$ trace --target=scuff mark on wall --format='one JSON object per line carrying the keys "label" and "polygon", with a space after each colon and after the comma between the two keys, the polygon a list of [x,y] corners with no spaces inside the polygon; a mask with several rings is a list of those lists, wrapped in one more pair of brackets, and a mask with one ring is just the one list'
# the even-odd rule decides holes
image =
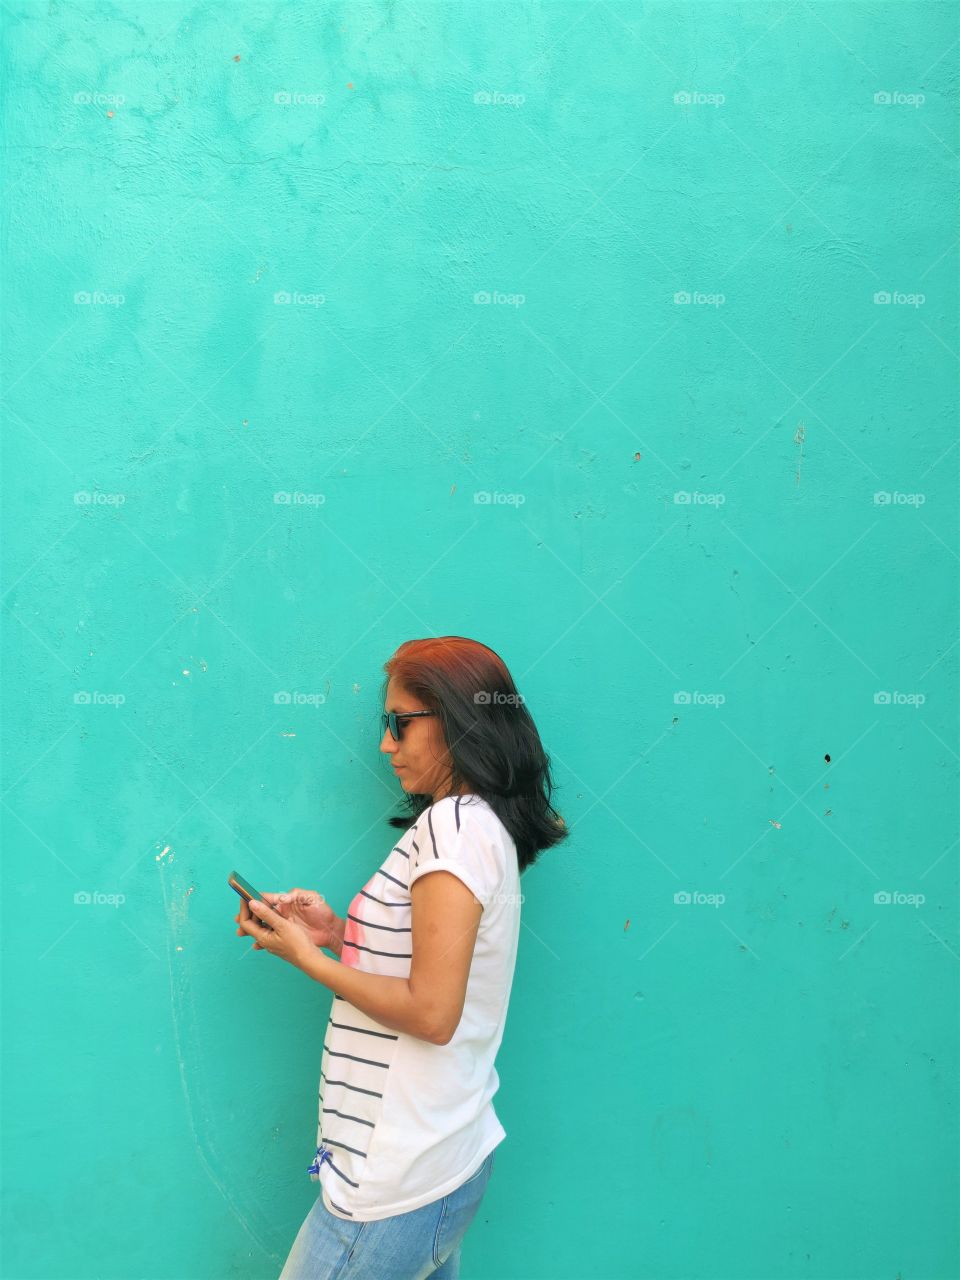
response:
{"label": "scuff mark on wall", "polygon": [[161,869],[161,885],[165,916],[170,925],[167,960],[173,1040],[186,1115],[200,1165],[225,1202],[234,1218],[253,1243],[269,1257],[273,1252],[266,1237],[253,1229],[251,1223],[261,1211],[258,1204],[241,1205],[231,1186],[217,1171],[224,1162],[211,1135],[201,1131],[197,1117],[216,1117],[219,1112],[214,1099],[204,1096],[201,1054],[197,1046],[204,1042],[199,1030],[189,971],[181,968],[175,973],[173,968],[172,951],[183,952],[183,946],[175,942],[178,931],[186,925],[186,907],[191,889],[185,894],[175,888],[168,892],[164,865]]}

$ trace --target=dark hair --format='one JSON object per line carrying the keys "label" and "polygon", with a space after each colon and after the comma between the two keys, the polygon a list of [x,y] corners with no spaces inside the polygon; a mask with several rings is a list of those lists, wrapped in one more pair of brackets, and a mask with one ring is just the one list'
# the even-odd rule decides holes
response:
{"label": "dark hair", "polygon": [[[510,834],[516,846],[520,873],[535,862],[539,853],[567,838],[569,833],[562,817],[551,807],[550,798],[554,788],[550,775],[550,762],[528,710],[503,660],[487,646],[461,636],[445,636],[404,642],[384,667],[387,673],[383,698],[390,678],[424,704],[425,709],[437,711],[451,759],[451,790],[458,791],[464,786],[487,801]],[[432,796],[406,793],[404,802],[409,814],[387,819],[392,827],[409,828],[432,802]]]}

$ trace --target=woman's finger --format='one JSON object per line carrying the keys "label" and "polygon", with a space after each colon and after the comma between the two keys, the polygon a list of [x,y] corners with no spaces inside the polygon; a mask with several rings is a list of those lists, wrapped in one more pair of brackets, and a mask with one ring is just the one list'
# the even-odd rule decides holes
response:
{"label": "woman's finger", "polygon": [[261,898],[247,904],[251,917],[261,929],[275,933],[279,930],[290,926],[288,921],[278,912]]}

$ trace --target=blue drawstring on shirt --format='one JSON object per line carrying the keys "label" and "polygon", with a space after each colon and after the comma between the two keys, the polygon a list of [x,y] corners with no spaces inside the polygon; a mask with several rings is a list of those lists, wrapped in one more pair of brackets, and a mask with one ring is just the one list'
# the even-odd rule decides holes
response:
{"label": "blue drawstring on shirt", "polygon": [[324,1161],[332,1161],[332,1152],[324,1147],[318,1146],[316,1149],[316,1154],[313,1162],[307,1171],[313,1181],[318,1181],[320,1177],[320,1168]]}

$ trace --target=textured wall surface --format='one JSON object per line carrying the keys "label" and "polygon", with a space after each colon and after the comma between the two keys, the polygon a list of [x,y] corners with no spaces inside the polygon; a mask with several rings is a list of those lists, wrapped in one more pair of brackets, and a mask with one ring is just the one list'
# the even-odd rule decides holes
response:
{"label": "textured wall surface", "polygon": [[957,1275],[956,436],[956,7],[937,3],[74,3],[4,3],[4,1137],[4,1276],[18,1280],[270,1280],[310,1206],[319,1062],[330,993],[234,935],[233,866],[262,888],[317,887],[340,911],[389,849],[397,785],[377,751],[381,665],[404,638],[455,633],[486,641],[508,662],[552,756],[571,839],[524,876],[524,928],[495,1105],[509,1135],[463,1255],[470,1280],[946,1280]]}

